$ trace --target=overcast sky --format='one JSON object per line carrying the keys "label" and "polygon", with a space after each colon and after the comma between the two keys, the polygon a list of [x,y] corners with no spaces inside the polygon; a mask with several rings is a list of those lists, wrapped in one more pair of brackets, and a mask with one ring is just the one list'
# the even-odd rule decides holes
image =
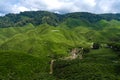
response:
{"label": "overcast sky", "polygon": [[84,12],[99,13],[120,13],[120,0],[0,0],[0,15],[3,15],[9,13],[17,13],[25,11],[31,11],[44,10],[58,13],[62,13],[77,12]]}

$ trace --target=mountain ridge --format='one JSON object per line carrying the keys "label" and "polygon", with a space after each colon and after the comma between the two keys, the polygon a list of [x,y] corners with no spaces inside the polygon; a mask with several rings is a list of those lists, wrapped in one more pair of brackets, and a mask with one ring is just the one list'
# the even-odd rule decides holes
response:
{"label": "mountain ridge", "polygon": [[[34,11],[32,12],[23,12],[19,14],[9,14],[3,17],[0,17],[0,61],[0,80],[74,80],[120,80],[120,53],[119,55],[120,49],[120,27],[119,14],[118,14],[111,16],[111,14],[105,14],[103,15],[80,12],[76,13],[70,13],[61,15],[44,11]],[[81,55],[82,56],[81,60],[79,57],[73,60],[69,59],[64,60],[64,58],[68,58],[74,54]],[[50,61],[53,61],[51,60],[55,60],[53,67],[53,74],[49,74],[50,70]]]}
{"label": "mountain ridge", "polygon": [[59,14],[51,12],[45,11],[24,11],[26,12],[22,12],[18,14],[14,14],[12,13],[4,15],[6,16],[0,17],[0,27],[4,28],[5,27],[12,27],[19,26],[23,26],[29,23],[32,23],[34,25],[39,25],[45,23],[46,23],[53,26],[57,26],[65,21],[70,18],[75,19],[81,21],[79,20],[85,21],[92,24],[96,23],[101,20],[103,19],[109,21],[114,19],[115,20],[120,21],[120,14],[118,13],[114,14],[110,13],[104,14],[97,14],[86,12],[76,12],[63,14]]}

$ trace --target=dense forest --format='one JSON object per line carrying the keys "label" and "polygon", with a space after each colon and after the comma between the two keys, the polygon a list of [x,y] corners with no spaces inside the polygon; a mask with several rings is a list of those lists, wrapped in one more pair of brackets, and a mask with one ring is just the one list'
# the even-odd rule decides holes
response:
{"label": "dense forest", "polygon": [[[96,14],[85,12],[79,12],[63,14],[59,14],[46,11],[25,11],[27,12],[22,12],[18,14],[13,14],[11,13],[0,17],[0,80],[120,80],[120,68],[119,70],[120,64],[120,14]],[[51,61],[54,60],[52,67],[53,71],[50,75],[50,69]],[[73,54],[77,55],[74,58]]]}
{"label": "dense forest", "polygon": [[[78,12],[63,14],[59,14],[46,11],[26,11],[24,12],[19,13],[21,14],[16,14],[10,13],[2,17],[0,17],[0,27],[14,27],[26,25],[26,24],[31,23],[36,26],[36,25],[40,25],[41,24],[46,23],[52,26],[57,26],[64,22],[65,21],[69,19],[73,19],[72,20],[74,19],[74,21],[76,20],[76,21],[75,23],[74,22],[73,22],[70,24],[74,23],[74,24],[76,23],[76,26],[79,26],[83,24],[77,23],[77,22],[79,21],[85,22],[90,24],[94,24],[102,20],[111,21],[111,20],[115,20],[120,21],[120,14],[95,14],[84,12]],[[73,25],[69,25],[71,26]]]}

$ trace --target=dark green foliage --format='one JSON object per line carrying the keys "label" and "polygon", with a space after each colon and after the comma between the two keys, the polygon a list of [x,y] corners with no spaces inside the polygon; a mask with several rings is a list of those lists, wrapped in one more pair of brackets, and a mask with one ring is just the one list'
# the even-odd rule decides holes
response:
{"label": "dark green foliage", "polygon": [[120,44],[118,43],[108,43],[108,46],[114,50],[114,51],[118,51],[119,53],[120,49]]}
{"label": "dark green foliage", "polygon": [[0,52],[0,80],[54,80],[54,77],[50,76],[48,73],[48,64],[46,64],[46,61],[44,61],[41,59],[40,58],[31,56],[21,52],[7,51],[9,52]]}
{"label": "dark green foliage", "polygon": [[5,27],[3,28],[8,27],[9,27],[13,26],[11,27],[16,26],[23,26],[29,23],[32,23],[34,25],[39,25],[45,23],[49,24],[50,25],[57,26],[57,25],[59,22],[59,17],[57,17],[55,13],[53,13],[45,11],[30,11],[32,12],[27,11],[26,12],[22,12],[19,14],[7,14],[6,16],[2,17],[0,17],[0,27]]}
{"label": "dark green foliage", "polygon": [[83,53],[89,53],[90,52],[90,48],[84,48],[83,51]]}
{"label": "dark green foliage", "polygon": [[85,12],[74,12],[76,13],[72,13],[66,14],[66,17],[69,18],[70,17],[71,18],[83,20],[86,20],[91,23],[94,23],[101,20],[103,18],[99,16],[99,15]]}
{"label": "dark green foliage", "polygon": [[[8,14],[4,17],[0,17],[0,27],[4,27],[5,28],[0,28],[0,51],[1,49],[0,56],[0,80],[55,80],[120,80],[119,66],[120,62],[120,53],[119,55],[120,49],[120,26],[119,15],[117,14],[106,14],[108,15],[102,14],[94,14],[82,12],[73,13],[65,14],[62,15],[49,12],[45,11],[29,11],[25,12],[21,12],[20,14]],[[80,48],[78,47],[83,48],[83,53],[86,53],[82,55],[83,59],[81,60],[76,59],[74,60],[62,60],[60,59],[65,59],[70,57],[71,49],[76,48]],[[52,59],[56,59],[54,66],[54,73],[53,75],[49,75],[49,68],[50,64],[49,63]],[[89,49],[92,47],[93,45],[93,49]]]}
{"label": "dark green foliage", "polygon": [[[116,54],[110,51],[108,50],[110,49],[101,49],[98,51],[99,50],[94,51],[94,50],[90,53],[85,55],[83,60],[76,59],[74,60],[60,60],[59,62],[59,60],[55,62],[54,67],[54,76],[58,78],[59,79],[70,80],[74,80],[72,79],[77,80],[118,80],[120,79],[119,70],[119,59],[118,59]],[[109,53],[110,52],[112,53]]]}
{"label": "dark green foliage", "polygon": [[[113,20],[117,20],[119,21],[120,19],[119,18],[120,14],[95,14],[84,12],[78,12],[65,14],[61,15],[59,14],[53,13],[46,11],[24,11],[26,12],[22,12],[19,14],[7,14],[6,16],[2,17],[0,17],[0,27],[4,27],[2,28],[8,27],[19,26],[23,26],[29,23],[32,23],[34,25],[39,25],[45,23],[46,23],[53,26],[57,26],[65,21],[69,19],[74,19],[71,21],[74,21],[74,23],[72,22],[75,26],[80,26],[82,25],[81,22],[83,23],[87,23],[84,25],[87,25],[93,27],[97,27],[95,28],[99,29],[99,26],[95,24],[98,24],[96,23],[104,19],[105,20],[109,21],[115,19]],[[67,26],[71,26],[69,27],[73,26],[68,23],[69,25]],[[78,23],[79,22],[81,23]]]}
{"label": "dark green foliage", "polygon": [[93,45],[93,49],[99,49],[100,48],[100,44],[98,43],[93,43],[92,47]]}
{"label": "dark green foliage", "polygon": [[103,19],[105,19],[109,21],[112,20],[119,20],[120,22],[119,16],[120,18],[120,14],[119,13],[115,14],[111,14],[113,13],[109,14],[100,14],[99,16],[103,17]]}
{"label": "dark green foliage", "polygon": [[115,70],[117,75],[120,76],[120,62],[119,65],[115,65]]}

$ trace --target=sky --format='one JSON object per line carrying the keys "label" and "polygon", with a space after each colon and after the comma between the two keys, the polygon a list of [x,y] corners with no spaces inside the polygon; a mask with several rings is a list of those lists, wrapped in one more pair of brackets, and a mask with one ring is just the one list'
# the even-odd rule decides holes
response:
{"label": "sky", "polygon": [[49,11],[62,14],[64,13],[77,12],[84,12],[99,13],[120,13],[120,0],[0,0],[0,16],[10,13],[17,13],[27,11],[35,11],[42,10]]}

